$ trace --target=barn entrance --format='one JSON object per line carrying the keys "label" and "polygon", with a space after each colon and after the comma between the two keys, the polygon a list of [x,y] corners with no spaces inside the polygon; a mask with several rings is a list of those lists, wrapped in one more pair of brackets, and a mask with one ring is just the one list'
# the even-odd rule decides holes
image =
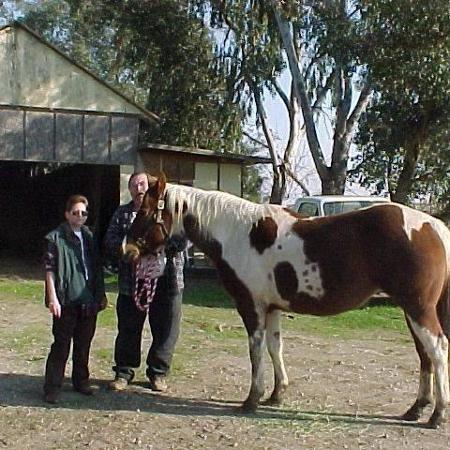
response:
{"label": "barn entrance", "polygon": [[88,224],[102,239],[112,215],[119,202],[120,194],[120,167],[103,165],[46,163],[30,162],[0,161],[0,254],[39,255],[43,248],[43,236],[64,220],[64,209],[67,198],[73,194],[84,194],[90,202]]}

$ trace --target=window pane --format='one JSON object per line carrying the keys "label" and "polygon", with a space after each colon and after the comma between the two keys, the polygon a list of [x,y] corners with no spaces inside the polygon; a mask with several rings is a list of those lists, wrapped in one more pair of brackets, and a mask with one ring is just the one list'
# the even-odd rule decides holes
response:
{"label": "window pane", "polygon": [[169,182],[173,182],[178,183],[179,179],[178,161],[176,157],[172,156],[165,155],[163,158],[163,170],[167,178],[168,183]]}
{"label": "window pane", "polygon": [[298,210],[299,213],[304,214],[310,216],[317,216],[318,214],[318,207],[316,204],[310,203],[301,203]]}

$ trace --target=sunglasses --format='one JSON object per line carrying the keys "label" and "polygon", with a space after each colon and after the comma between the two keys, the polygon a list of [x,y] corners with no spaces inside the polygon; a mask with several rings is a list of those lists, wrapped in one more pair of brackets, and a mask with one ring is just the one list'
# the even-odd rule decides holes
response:
{"label": "sunglasses", "polygon": [[71,215],[81,217],[79,216],[85,217],[89,216],[87,211],[73,211],[72,210]]}

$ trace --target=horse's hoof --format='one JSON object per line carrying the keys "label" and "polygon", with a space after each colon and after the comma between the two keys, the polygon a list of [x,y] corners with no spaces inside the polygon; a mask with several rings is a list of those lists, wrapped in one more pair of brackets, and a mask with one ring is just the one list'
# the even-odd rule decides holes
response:
{"label": "horse's hoof", "polygon": [[436,429],[440,428],[441,425],[445,423],[445,420],[442,414],[439,412],[434,411],[432,415],[426,425],[426,427],[432,429]]}
{"label": "horse's hoof", "polygon": [[281,406],[283,403],[282,399],[278,397],[269,397],[269,398],[265,400],[262,404],[266,406]]}
{"label": "horse's hoof", "polygon": [[258,405],[253,402],[246,401],[238,408],[241,413],[246,414],[250,414],[256,412],[257,408]]}
{"label": "horse's hoof", "polygon": [[421,411],[420,410],[411,408],[402,416],[401,417],[402,420],[407,421],[418,421],[421,415]]}

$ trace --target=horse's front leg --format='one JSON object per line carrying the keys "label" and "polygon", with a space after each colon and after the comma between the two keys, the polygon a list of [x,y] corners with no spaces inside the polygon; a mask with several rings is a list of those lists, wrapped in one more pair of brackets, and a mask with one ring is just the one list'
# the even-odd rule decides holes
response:
{"label": "horse's front leg", "polygon": [[266,337],[268,350],[273,364],[274,372],[274,388],[270,397],[266,400],[265,404],[270,405],[281,405],[283,395],[288,385],[288,379],[283,360],[283,346],[280,321],[281,311],[279,310],[274,310],[266,315],[267,336]]}
{"label": "horse's front leg", "polygon": [[262,361],[265,344],[265,330],[263,326],[259,326],[256,330],[249,334],[248,340],[252,371],[251,380],[251,387],[247,398],[243,403],[241,408],[243,412],[255,412],[261,398],[264,394],[264,370]]}

